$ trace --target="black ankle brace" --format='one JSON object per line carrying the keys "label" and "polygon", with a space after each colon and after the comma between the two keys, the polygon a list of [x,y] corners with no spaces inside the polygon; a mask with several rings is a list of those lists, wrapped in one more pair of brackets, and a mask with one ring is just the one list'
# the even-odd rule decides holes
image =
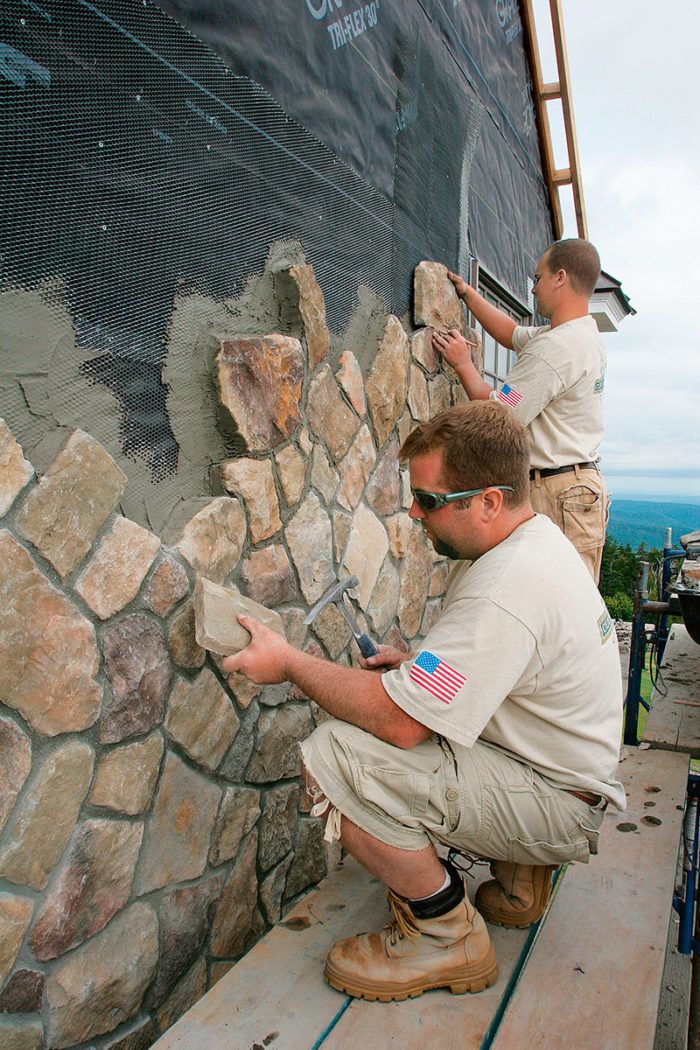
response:
{"label": "black ankle brace", "polygon": [[464,885],[458,870],[453,864],[441,858],[441,862],[450,878],[450,884],[439,892],[425,899],[417,900],[406,899],[413,914],[417,919],[430,919],[446,914],[462,902],[465,894]]}

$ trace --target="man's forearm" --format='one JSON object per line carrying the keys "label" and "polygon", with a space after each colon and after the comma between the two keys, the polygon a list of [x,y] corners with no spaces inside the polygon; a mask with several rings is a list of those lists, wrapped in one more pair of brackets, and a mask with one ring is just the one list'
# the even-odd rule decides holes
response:
{"label": "man's forearm", "polygon": [[465,285],[461,291],[460,296],[476,319],[493,338],[501,345],[508,349],[512,349],[512,334],[517,324],[510,316],[488,301],[469,285]]}

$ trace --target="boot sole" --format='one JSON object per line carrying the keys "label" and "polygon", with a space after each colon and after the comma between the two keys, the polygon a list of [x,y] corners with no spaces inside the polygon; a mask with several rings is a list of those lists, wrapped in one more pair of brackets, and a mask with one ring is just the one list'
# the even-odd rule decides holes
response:
{"label": "boot sole", "polygon": [[362,983],[355,978],[349,980],[327,963],[323,973],[327,983],[337,990],[355,998],[379,1002],[401,1001],[419,996],[425,991],[448,987],[452,994],[478,993],[493,985],[498,978],[498,970],[492,950],[484,961],[480,970],[467,976],[456,972],[452,975],[446,975],[441,979],[427,982],[418,980],[406,984],[398,985],[387,983]]}

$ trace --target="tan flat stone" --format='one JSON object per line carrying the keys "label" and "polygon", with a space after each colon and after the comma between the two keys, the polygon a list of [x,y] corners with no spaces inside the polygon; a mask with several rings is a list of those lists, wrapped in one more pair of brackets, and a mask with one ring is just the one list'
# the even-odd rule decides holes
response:
{"label": "tan flat stone", "polygon": [[232,655],[239,652],[250,643],[250,635],[237,620],[238,613],[243,613],[259,620],[284,638],[284,623],[277,613],[262,606],[231,588],[220,586],[200,576],[195,585],[194,597],[195,609],[195,632],[198,644],[208,650],[223,656]]}

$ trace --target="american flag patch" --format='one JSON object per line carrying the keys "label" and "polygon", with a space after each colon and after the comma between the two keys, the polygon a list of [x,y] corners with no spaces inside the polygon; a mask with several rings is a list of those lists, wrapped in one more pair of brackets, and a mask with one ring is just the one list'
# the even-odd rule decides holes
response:
{"label": "american flag patch", "polygon": [[498,399],[512,407],[516,407],[522,399],[522,395],[507,384],[504,384],[498,394]]}
{"label": "american flag patch", "polygon": [[449,704],[468,679],[448,664],[429,651],[421,651],[410,668],[410,678],[444,703]]}

